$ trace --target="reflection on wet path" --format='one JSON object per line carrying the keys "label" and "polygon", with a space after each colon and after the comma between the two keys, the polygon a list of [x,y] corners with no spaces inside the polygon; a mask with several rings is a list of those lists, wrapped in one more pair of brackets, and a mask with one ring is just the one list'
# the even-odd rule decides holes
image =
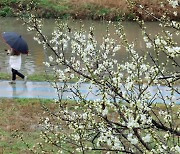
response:
{"label": "reflection on wet path", "polygon": [[[0,98],[33,98],[52,99],[58,99],[58,97],[56,89],[51,86],[50,83],[46,82],[28,82],[25,84],[24,85],[23,81],[17,81],[17,83],[13,85],[11,85],[7,82],[10,82],[5,80],[0,80]],[[85,83],[80,86],[80,92],[84,95],[86,96],[86,100],[99,100],[102,98],[100,97],[102,96],[98,95],[99,91],[97,87],[94,85],[86,83]],[[168,88],[164,86],[160,86],[160,89],[162,93],[163,97],[165,97],[170,96],[170,92]],[[153,97],[157,92],[158,94],[158,89],[156,86],[152,86],[148,88],[148,90]],[[67,89],[67,91],[63,93],[63,99],[70,99],[68,98],[74,96],[72,92]],[[176,101],[174,101],[178,104],[180,104],[180,97],[176,92],[175,97]],[[160,103],[163,101],[157,97],[156,98],[156,102]],[[63,86],[63,83],[58,83],[59,88],[60,87]],[[74,85],[73,83],[69,83],[69,85]],[[90,86],[92,90],[91,91],[89,90]],[[180,87],[175,87],[179,89],[180,91]]]}

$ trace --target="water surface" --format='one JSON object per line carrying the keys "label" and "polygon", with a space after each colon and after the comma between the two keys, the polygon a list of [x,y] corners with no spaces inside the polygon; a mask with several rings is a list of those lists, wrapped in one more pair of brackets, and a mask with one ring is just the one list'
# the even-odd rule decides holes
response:
{"label": "water surface", "polygon": [[[16,20],[16,18],[0,18],[0,33],[1,33],[5,31],[11,31],[16,32],[22,35],[27,42],[28,42],[30,53],[27,57],[27,55],[23,55],[22,72],[29,74],[40,73],[45,71],[45,66],[44,68],[43,62],[46,61],[46,57],[44,54],[42,46],[37,44],[38,43],[33,40],[34,35],[33,32],[27,32],[26,27],[27,26],[22,25],[21,21]],[[144,52],[147,50],[144,43],[142,39],[141,31],[138,26],[135,22],[124,22],[125,31],[129,42],[135,41],[136,43],[136,47],[140,54],[145,54]],[[95,33],[97,41],[101,42],[102,41],[102,37],[106,34],[107,23],[105,22],[93,21],[86,20],[82,22],[87,31],[92,24],[92,22],[95,27],[96,28]],[[8,65],[9,58],[4,50],[8,48],[8,47],[3,41],[1,37],[0,42],[0,72],[10,72],[9,63]],[[54,24],[54,20],[52,19],[47,19],[44,21],[44,25],[43,32],[48,36],[52,33],[52,29],[55,25]],[[148,32],[149,32],[153,35],[157,34],[157,33],[161,32],[161,28],[159,27],[157,22],[147,22],[146,24],[148,28]],[[120,63],[126,60],[126,58],[128,55],[124,50],[120,50],[122,51],[119,51],[116,57],[117,59]],[[69,22],[69,26],[75,29],[79,29],[81,23],[80,21],[76,21],[74,22]],[[109,30],[113,38],[118,39],[114,34],[114,27],[110,25]],[[180,45],[180,41],[177,36],[176,40]],[[174,69],[171,64],[169,70],[173,70]],[[162,57],[162,59],[160,60],[162,60],[166,57]],[[69,54],[71,54],[70,51]],[[177,61],[180,62],[180,60]]]}

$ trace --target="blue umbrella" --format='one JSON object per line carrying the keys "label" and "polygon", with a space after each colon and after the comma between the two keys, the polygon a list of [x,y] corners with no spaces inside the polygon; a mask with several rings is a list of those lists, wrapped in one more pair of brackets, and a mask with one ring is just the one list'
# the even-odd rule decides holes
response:
{"label": "blue umbrella", "polygon": [[28,52],[28,46],[26,42],[22,37],[22,36],[14,32],[3,32],[2,35],[3,38],[8,45],[15,50],[20,52],[24,54],[27,54]]}

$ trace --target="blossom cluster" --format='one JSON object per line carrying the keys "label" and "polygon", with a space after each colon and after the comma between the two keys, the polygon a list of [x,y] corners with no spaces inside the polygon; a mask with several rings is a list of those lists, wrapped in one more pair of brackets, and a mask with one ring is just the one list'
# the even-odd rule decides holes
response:
{"label": "blossom cluster", "polygon": [[[111,35],[107,27],[107,31],[100,42],[96,38],[95,31],[95,27],[90,27],[88,32],[84,30],[84,24],[81,25],[79,30],[70,29],[67,23],[58,23],[52,34],[49,38],[42,33],[41,28],[41,22],[33,17],[26,23],[31,25],[27,30],[38,31],[34,39],[39,43],[43,45],[45,51],[52,53],[44,63],[51,71],[55,78],[52,86],[56,89],[58,98],[54,103],[58,106],[53,111],[46,109],[49,116],[44,119],[41,126],[45,129],[42,133],[42,138],[45,139],[45,143],[55,146],[61,154],[66,152],[73,153],[84,153],[94,150],[130,153],[178,153],[180,149],[178,143],[179,130],[175,121],[180,119],[179,113],[176,109],[176,102],[180,99],[176,97],[179,91],[174,85],[178,79],[178,74],[166,76],[168,72],[167,67],[170,60],[178,69],[179,65],[175,58],[179,58],[180,48],[178,43],[173,40],[174,33],[165,29],[167,22],[161,22],[161,26],[163,35],[159,34],[152,36],[147,31],[144,22],[136,21],[142,31],[142,35],[146,48],[142,49],[145,54],[141,55],[139,49],[136,48],[136,42],[128,42],[122,21],[115,26],[115,34],[119,37],[120,41],[114,39]],[[118,62],[117,58],[117,53],[122,51],[127,53],[126,61]],[[168,0],[169,4],[175,9],[178,5],[176,0]],[[177,30],[177,25],[174,21],[167,25]],[[82,93],[82,86],[85,86],[86,93]],[[63,99],[63,95],[68,95],[68,100]],[[162,54],[166,55],[166,59],[161,59]],[[151,87],[155,87],[156,91],[151,91]],[[68,83],[72,80],[76,80],[73,84]],[[66,148],[69,146],[73,147],[72,149]],[[151,59],[150,63],[147,58]],[[59,82],[63,82],[60,86]],[[172,70],[173,74],[176,71]],[[170,93],[165,92],[170,91]]]}

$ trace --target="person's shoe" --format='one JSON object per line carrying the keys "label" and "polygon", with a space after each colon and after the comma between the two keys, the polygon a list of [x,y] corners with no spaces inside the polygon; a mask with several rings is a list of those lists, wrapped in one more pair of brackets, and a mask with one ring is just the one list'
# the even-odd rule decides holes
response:
{"label": "person's shoe", "polygon": [[8,83],[10,84],[15,84],[17,83],[13,80]]}
{"label": "person's shoe", "polygon": [[24,82],[26,85],[27,80],[27,76],[25,76],[24,78]]}

